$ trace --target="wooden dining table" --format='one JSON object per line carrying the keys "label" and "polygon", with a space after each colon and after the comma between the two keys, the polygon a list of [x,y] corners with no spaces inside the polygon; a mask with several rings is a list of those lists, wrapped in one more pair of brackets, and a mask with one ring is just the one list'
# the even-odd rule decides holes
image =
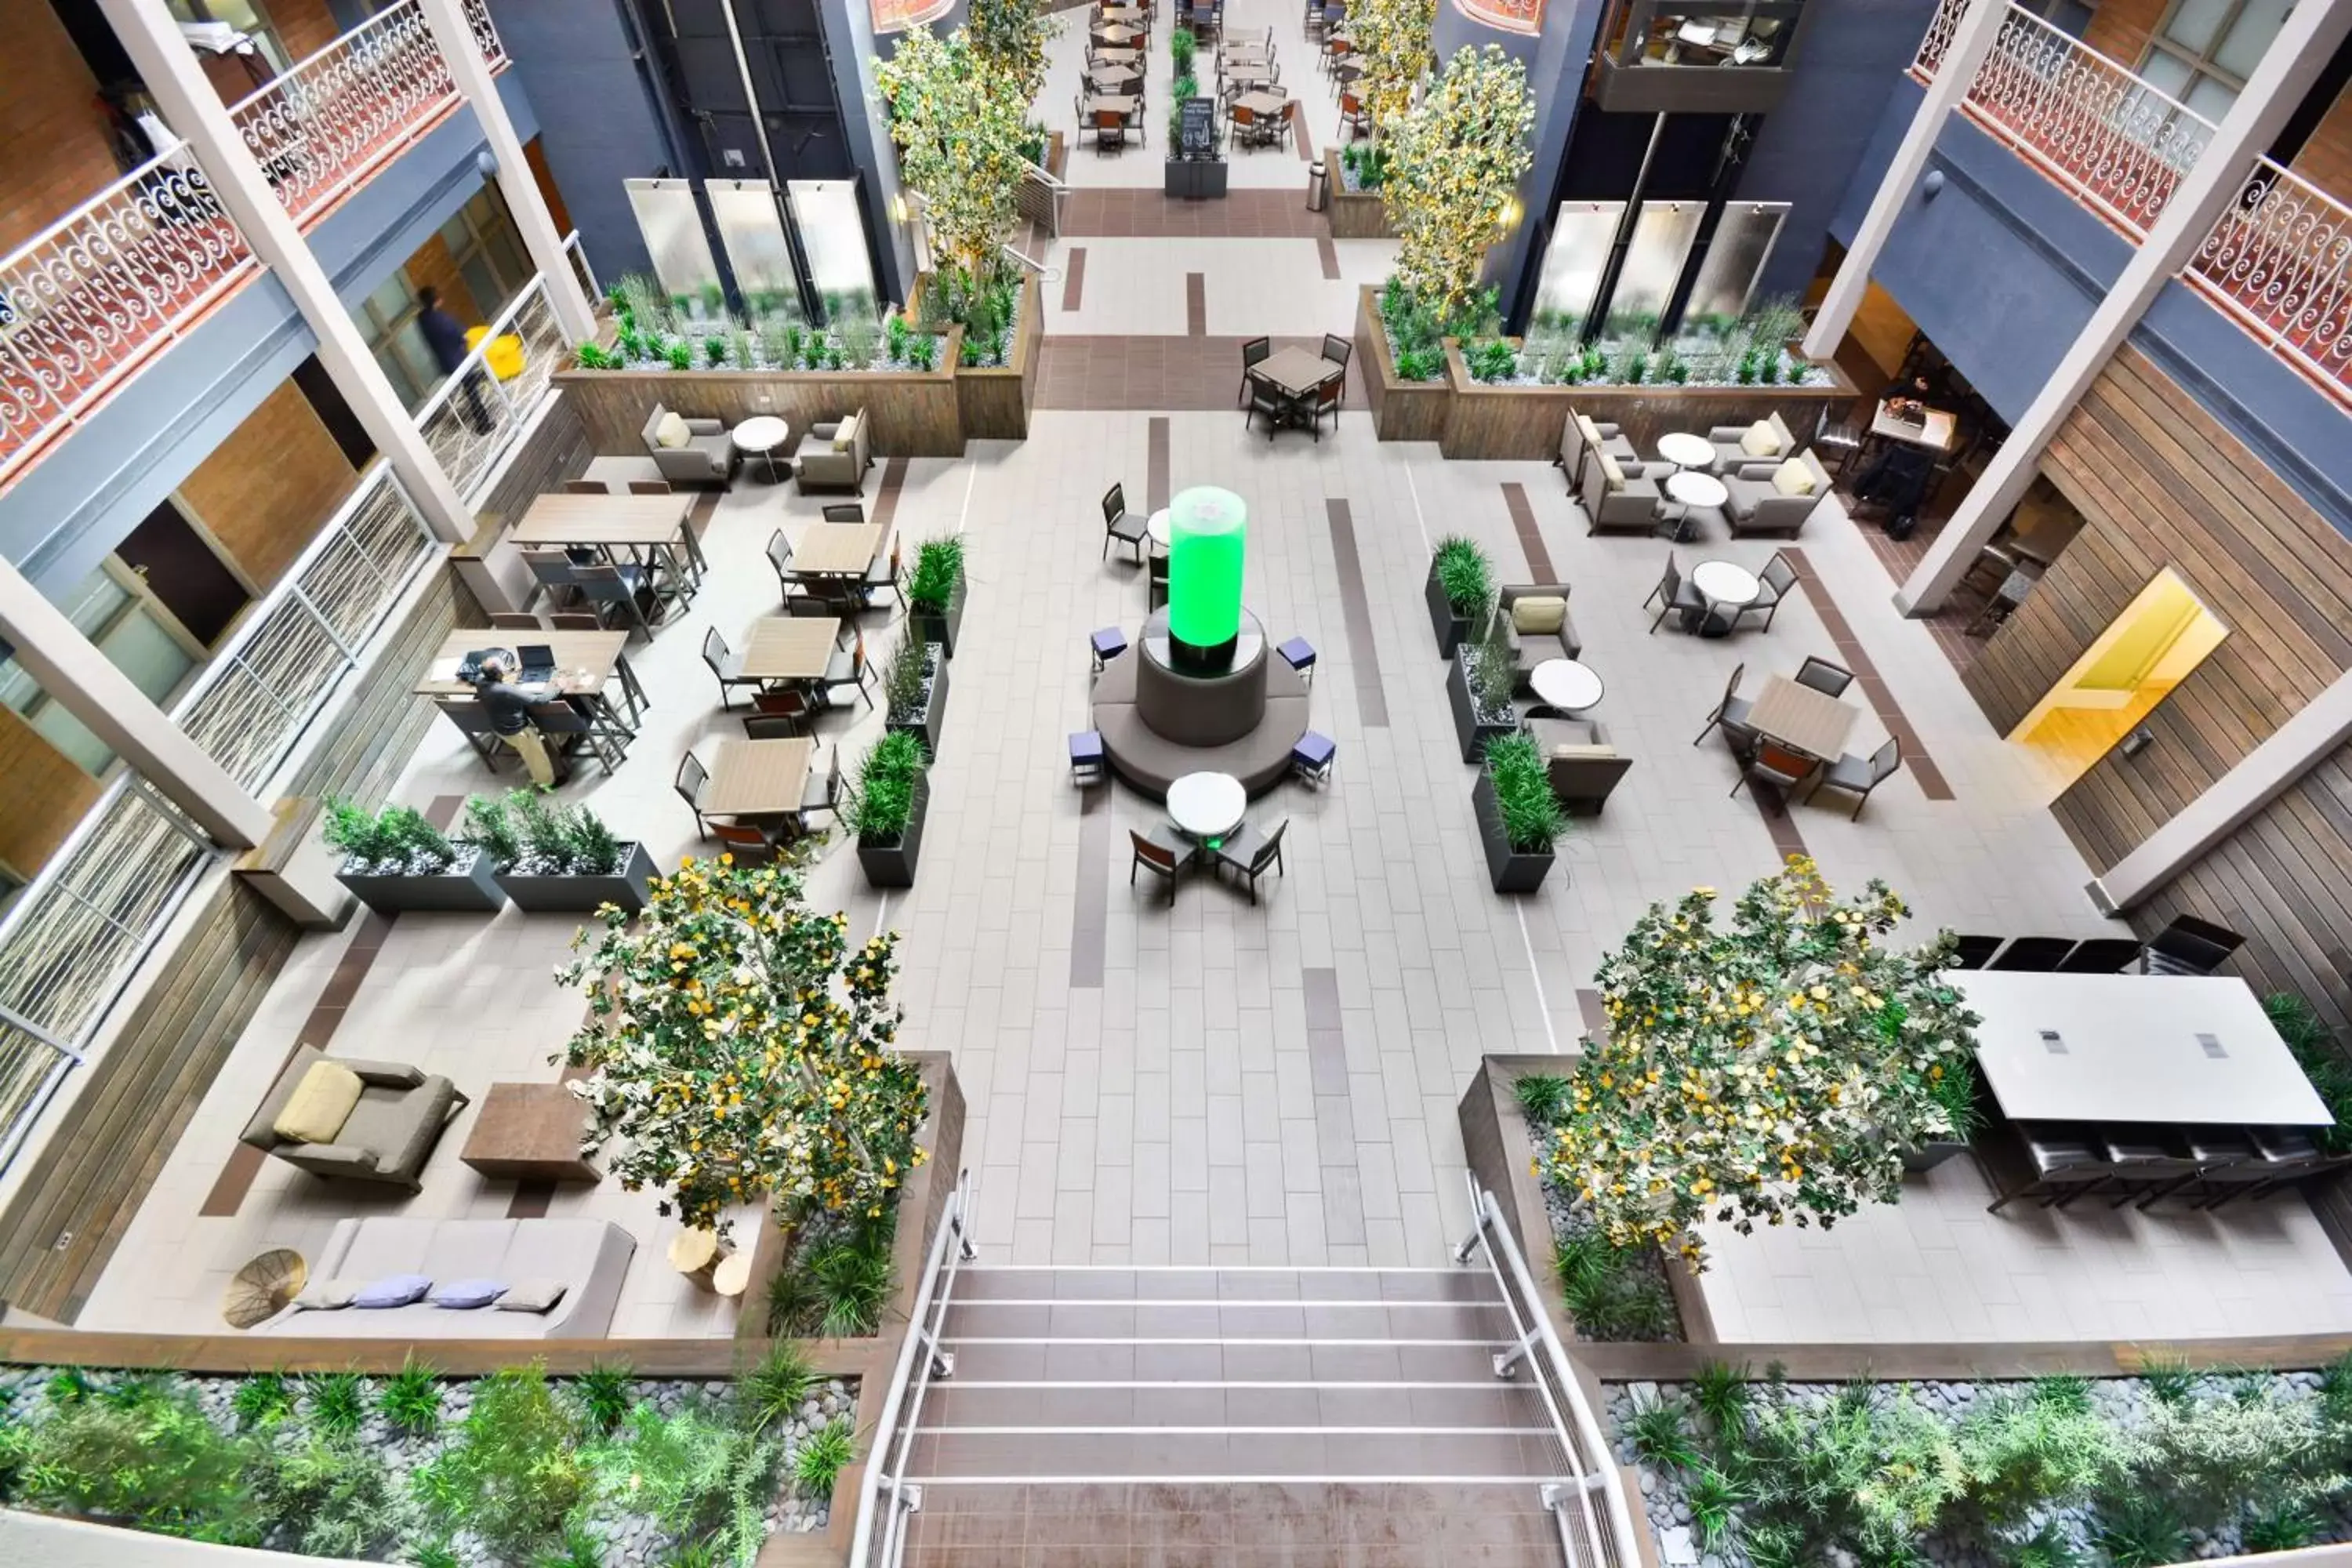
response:
{"label": "wooden dining table", "polygon": [[649,548],[677,545],[685,531],[694,497],[680,493],[662,495],[558,493],[537,496],[508,535],[510,542],[528,547]]}
{"label": "wooden dining table", "polygon": [[808,683],[822,680],[837,648],[842,623],[838,617],[770,616],[752,623],[740,655],[740,673],[747,678],[773,682]]}
{"label": "wooden dining table", "polygon": [[793,574],[803,577],[863,577],[879,556],[886,529],[879,523],[819,523],[807,525],[795,545],[792,561]]}
{"label": "wooden dining table", "polygon": [[768,740],[730,739],[720,741],[714,753],[700,808],[706,816],[783,816],[799,813],[815,751],[815,741],[803,737]]}
{"label": "wooden dining table", "polygon": [[428,697],[469,697],[477,689],[457,678],[457,670],[468,654],[491,648],[515,649],[520,644],[546,645],[555,662],[553,683],[560,694],[567,697],[600,694],[614,678],[630,635],[627,631],[565,631],[463,628],[446,634],[422,678],[412,688],[413,694]]}
{"label": "wooden dining table", "polygon": [[1335,377],[1344,374],[1342,365],[1297,346],[1280,350],[1250,369],[1251,375],[1265,380],[1291,398],[1306,398]]}
{"label": "wooden dining table", "polygon": [[1286,95],[1279,91],[1256,89],[1241,93],[1235,100],[1235,107],[1248,109],[1260,121],[1276,121],[1282,117],[1288,100]]}
{"label": "wooden dining table", "polygon": [[1111,24],[1096,26],[1091,36],[1095,42],[1116,47],[1131,46],[1140,40],[1144,35],[1139,29],[1120,25]]}
{"label": "wooden dining table", "polygon": [[1099,64],[1087,69],[1087,81],[1091,93],[1101,95],[1126,96],[1140,80],[1140,72],[1135,66]]}
{"label": "wooden dining table", "polygon": [[1840,758],[1858,711],[1845,701],[1778,674],[1769,676],[1754,701],[1748,723],[1763,736],[1790,749],[1826,762]]}

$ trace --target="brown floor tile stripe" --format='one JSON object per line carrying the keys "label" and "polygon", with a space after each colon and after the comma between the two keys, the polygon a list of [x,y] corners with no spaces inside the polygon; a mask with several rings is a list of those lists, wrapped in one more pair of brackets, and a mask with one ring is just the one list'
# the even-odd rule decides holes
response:
{"label": "brown floor tile stripe", "polygon": [[1073,908],[1069,988],[1100,990],[1103,984],[1109,866],[1114,816],[1108,807],[1110,786],[1103,784],[1084,790],[1076,893]]}
{"label": "brown floor tile stripe", "polygon": [[1388,717],[1372,621],[1349,503],[1344,498],[1328,498],[1326,504],[1349,652],[1349,673],[1355,687],[1360,721],[1368,728],[1387,728]]}
{"label": "brown floor tile stripe", "polygon": [[[1240,419],[1241,337],[1157,335],[1048,335],[1043,340],[1036,407],[1054,409],[1152,411],[1228,411]],[[1357,410],[1368,406],[1359,365],[1350,363],[1345,407]],[[1319,352],[1320,338],[1276,337],[1272,345]]]}
{"label": "brown floor tile stripe", "polygon": [[1307,121],[1303,113],[1297,113],[1293,121],[1295,149],[1298,157],[1303,163],[1313,164],[1318,155],[1312,142]]}
{"label": "brown floor tile stripe", "polygon": [[869,513],[870,521],[883,528],[886,536],[895,519],[895,511],[908,477],[909,459],[904,457],[893,457],[886,459],[881,479]]}
{"label": "brown floor tile stripe", "polygon": [[1223,199],[1196,202],[1171,199],[1156,188],[1074,188],[1065,200],[1060,234],[1064,239],[1102,237],[1311,237],[1328,236],[1330,231],[1327,214],[1307,211],[1297,189],[1234,190]]}
{"label": "brown floor tile stripe", "polygon": [[1148,424],[1146,498],[1148,510],[1154,512],[1169,507],[1171,491],[1170,420],[1162,416],[1150,419]]}
{"label": "brown floor tile stripe", "polygon": [[1064,261],[1065,276],[1061,309],[1066,311],[1074,311],[1080,309],[1087,249],[1082,246],[1068,248]]}
{"label": "brown floor tile stripe", "polygon": [[1524,486],[1517,481],[1501,484],[1504,500],[1531,573],[1530,581],[1537,584],[1551,584],[1559,581]]}
{"label": "brown floor tile stripe", "polygon": [[1604,1044],[1610,1037],[1607,1015],[1602,993],[1596,988],[1583,987],[1575,992],[1585,1038]]}
{"label": "brown floor tile stripe", "polygon": [[1799,574],[1843,663],[1855,673],[1872,706],[1889,734],[1900,741],[1903,763],[1927,800],[1954,800],[1954,794],[1867,654],[1856,639],[1849,623],[1801,549],[1791,546],[1782,552]]}
{"label": "brown floor tile stripe", "polygon": [[1195,338],[1206,334],[1205,276],[1200,272],[1191,272],[1186,275],[1186,316],[1188,334]]}
{"label": "brown floor tile stripe", "polygon": [[[360,924],[290,1048],[279,1064],[279,1071],[303,1045],[326,1052],[366,976],[376,961],[397,917],[363,910]],[[234,1217],[247,1196],[267,1156],[260,1151],[240,1142],[234,1145],[198,1212],[203,1217]],[[436,827],[446,828],[454,823],[466,797],[453,795],[435,797],[425,813]]]}
{"label": "brown floor tile stripe", "polygon": [[1785,860],[1794,857],[1810,857],[1810,851],[1802,837],[1788,803],[1771,785],[1760,784],[1750,781],[1745,791],[1753,801],[1767,828],[1777,853]]}
{"label": "brown floor tile stripe", "polygon": [[1367,1244],[1360,1156],[1353,1121],[1353,1108],[1343,1034],[1343,1021],[1336,968],[1303,968],[1302,973],[1310,1076],[1315,1104],[1318,1155],[1326,1242],[1337,1246],[1360,1247]]}
{"label": "brown floor tile stripe", "polygon": [[1318,239],[1318,251],[1323,277],[1326,280],[1339,280],[1341,277],[1339,263],[1335,242],[1328,237]]}

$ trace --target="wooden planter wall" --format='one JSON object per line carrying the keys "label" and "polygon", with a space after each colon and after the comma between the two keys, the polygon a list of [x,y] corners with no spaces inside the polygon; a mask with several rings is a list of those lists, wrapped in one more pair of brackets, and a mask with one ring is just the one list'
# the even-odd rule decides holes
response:
{"label": "wooden planter wall", "polygon": [[1028,433],[1029,412],[1034,405],[1036,386],[1042,358],[1044,308],[1040,281],[1032,274],[1023,285],[1019,326],[1013,347],[1012,363],[1003,368],[957,367],[955,382],[962,433],[967,439],[1024,439]]}
{"label": "wooden planter wall", "polygon": [[1355,333],[1356,361],[1362,368],[1367,401],[1374,416],[1378,438],[1386,441],[1436,441],[1443,436],[1451,390],[1446,382],[1404,383],[1397,378],[1384,328],[1375,303],[1375,288],[1361,286]]}
{"label": "wooden planter wall", "polygon": [[1342,159],[1339,148],[1327,148],[1324,153],[1328,197],[1328,219],[1333,238],[1370,238],[1395,237],[1395,232],[1389,223],[1382,197],[1376,192],[1349,192],[1344,186]]}

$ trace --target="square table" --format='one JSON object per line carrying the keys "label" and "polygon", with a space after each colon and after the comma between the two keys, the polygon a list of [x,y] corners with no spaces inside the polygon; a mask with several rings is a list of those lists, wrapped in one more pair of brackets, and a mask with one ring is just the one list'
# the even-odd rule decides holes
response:
{"label": "square table", "polygon": [[1293,399],[1307,396],[1338,375],[1344,374],[1344,367],[1307,350],[1294,347],[1280,350],[1252,368],[1251,374],[1265,380]]}
{"label": "square table", "polygon": [[1097,12],[1097,20],[1102,24],[1126,26],[1139,26],[1146,21],[1146,13],[1141,6],[1104,6]]}
{"label": "square table", "polygon": [[1759,733],[1812,757],[1832,761],[1840,757],[1857,714],[1852,705],[1778,674],[1769,677],[1749,714],[1748,724]]}
{"label": "square table", "polygon": [[582,1151],[583,1139],[591,1123],[587,1106],[562,1082],[493,1082],[485,1093],[460,1159],[484,1176],[520,1181],[596,1183],[602,1174]]}
{"label": "square table", "polygon": [[1136,96],[1121,94],[1095,94],[1087,97],[1084,108],[1089,124],[1097,114],[1108,112],[1118,115],[1123,119],[1134,113],[1139,101]]}
{"label": "square table", "polygon": [[792,572],[798,576],[862,576],[870,569],[880,552],[885,527],[878,523],[822,523],[809,524],[793,548]]}
{"label": "square table", "polygon": [[1229,44],[1220,48],[1219,60],[1223,67],[1265,67],[1271,64],[1271,49],[1263,44]]}
{"label": "square table", "polygon": [[1944,975],[1982,1021],[1977,1030],[1977,1060],[2005,1114],[2018,1121],[2198,1125],[2324,1127],[2334,1120],[2246,983],[2231,976],[2194,977],[1967,971]]}
{"label": "square table", "polygon": [[694,497],[682,492],[665,495],[564,494],[546,494],[535,498],[508,536],[514,544],[534,547],[655,547],[676,544],[685,527]]}
{"label": "square table", "polygon": [[1140,67],[1142,51],[1136,48],[1100,48],[1093,53],[1091,63],[1096,66],[1118,66]]}
{"label": "square table", "polygon": [[1889,410],[1888,404],[1883,401],[1874,407],[1869,435],[1902,441],[1939,452],[1949,451],[1958,426],[1956,416],[1949,412],[1932,408],[1925,410],[1924,423],[1916,424],[1896,418]]}
{"label": "square table", "polygon": [[[1234,101],[1237,108],[1248,108],[1261,124],[1276,124],[1282,120],[1287,101],[1286,95],[1275,90],[1253,89],[1238,95]],[[1306,351],[1286,351],[1303,354]]]}
{"label": "square table", "polygon": [[1121,89],[1131,89],[1139,82],[1140,74],[1136,67],[1125,65],[1103,64],[1089,68],[1087,72],[1087,82],[1091,92],[1097,95],[1124,96]]}
{"label": "square table", "polygon": [[780,816],[799,813],[816,744],[808,737],[768,740],[722,739],[714,754],[701,809],[705,816]]}
{"label": "square table", "polygon": [[548,646],[555,660],[554,684],[562,696],[586,696],[602,692],[614,677],[630,635],[625,631],[551,631],[514,628],[454,630],[446,637],[424,675],[412,689],[413,694],[429,697],[471,697],[477,689],[457,678],[457,670],[467,654],[490,647],[513,648],[524,643]]}
{"label": "square table", "polygon": [[836,617],[771,616],[753,623],[740,657],[740,672],[744,677],[767,681],[809,682],[822,679],[837,647],[841,621]]}

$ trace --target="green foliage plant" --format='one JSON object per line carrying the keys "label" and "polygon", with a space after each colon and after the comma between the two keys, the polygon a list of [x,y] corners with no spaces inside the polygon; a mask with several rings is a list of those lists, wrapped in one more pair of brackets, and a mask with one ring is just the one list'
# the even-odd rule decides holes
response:
{"label": "green foliage plant", "polygon": [[1570,1101],[1570,1084],[1566,1078],[1553,1074],[1525,1074],[1514,1084],[1514,1093],[1524,1113],[1532,1123],[1548,1123],[1560,1114]]}
{"label": "green foliage plant", "polygon": [[1034,98],[1045,81],[1047,43],[1059,32],[1059,22],[1050,16],[1043,0],[972,0],[965,25],[973,55],[990,70],[1014,84],[1024,102]]}
{"label": "green foliage plant", "polygon": [[393,1426],[415,1436],[430,1436],[438,1429],[441,1420],[441,1387],[433,1367],[412,1359],[406,1362],[400,1372],[387,1379],[378,1396],[377,1408]]}
{"label": "green foliage plant", "polygon": [[257,1438],[224,1433],[205,1419],[192,1391],[182,1391],[129,1408],[89,1399],[55,1406],[47,1419],[23,1430],[13,1490],[15,1500],[35,1509],[223,1544],[257,1545],[267,1523],[267,1514],[246,1480]]}
{"label": "green foliage plant", "polygon": [[2153,1489],[2135,1487],[2110,1496],[2101,1501],[2094,1522],[2093,1538],[2110,1568],[2161,1568],[2185,1561],[2190,1554],[2188,1527],[2178,1508],[2165,1494]]}
{"label": "green foliage plant", "polygon": [[613,370],[622,368],[626,360],[592,342],[583,342],[576,349],[575,355],[578,365],[582,368],[594,370]]}
{"label": "green foliage plant", "polygon": [[2257,1508],[2245,1521],[2241,1534],[2242,1549],[2249,1552],[2270,1552],[2299,1550],[2314,1543],[2326,1526],[2309,1504],[2291,1500]]}
{"label": "green foliage plant", "polygon": [[1553,1263],[1561,1286],[1563,1305],[1583,1338],[1596,1342],[1656,1341],[1673,1338],[1680,1324],[1668,1289],[1640,1248],[1615,1248],[1599,1233],[1586,1230],[1555,1242]]}
{"label": "green foliage plant", "polygon": [[729,363],[730,339],[726,334],[712,333],[706,338],[703,346],[706,363],[710,368],[722,368]]}
{"label": "green foliage plant", "polygon": [[2193,1522],[2217,1524],[2231,1519],[2251,1501],[2300,1501],[2330,1496],[2346,1489],[2338,1455],[2329,1453],[2316,1401],[2280,1398],[2268,1385],[2255,1398],[2208,1398],[2184,1405],[2153,1403],[2140,1433],[2148,1448],[2147,1472],[2163,1479],[2166,1492]]}
{"label": "green foliage plant", "polygon": [[1517,717],[1513,699],[1518,679],[1517,658],[1507,639],[1507,621],[1499,613],[1486,617],[1484,634],[1475,641],[1465,643],[1458,651],[1479,721],[1517,726]]}
{"label": "green foliage plant", "polygon": [[863,838],[877,844],[895,844],[902,838],[913,818],[917,788],[929,760],[920,736],[910,731],[889,731],[871,748],[862,761],[849,799],[843,804],[841,814],[845,826]]}
{"label": "green foliage plant", "polygon": [[[2165,1355],[2150,1355],[2140,1368],[2139,1376],[2152,1398],[2160,1403],[2183,1407],[2193,1402],[2200,1376],[2182,1357]],[[2352,1415],[2352,1377],[2347,1377],[2346,1412]]]}
{"label": "green foliage plant", "polygon": [[1737,1510],[1752,1494],[1742,1482],[1711,1466],[1698,1469],[1685,1484],[1685,1498],[1691,1509],[1693,1526],[1703,1551],[1713,1552],[1731,1542],[1737,1531]]}
{"label": "green foliage plant", "polygon": [[1565,818],[1552,792],[1545,763],[1534,740],[1521,732],[1489,740],[1486,749],[1484,764],[1507,842],[1515,853],[1534,854],[1548,851],[1565,828]]}
{"label": "green foliage plant", "polygon": [[476,846],[488,856],[500,871],[512,868],[522,857],[524,844],[509,805],[509,796],[470,795],[466,798],[461,839]]}
{"label": "green foliage plant", "polygon": [[806,1264],[820,1293],[824,1310],[816,1329],[825,1337],[850,1338],[869,1335],[877,1331],[894,1280],[891,1249],[892,1228],[885,1224],[859,1226],[847,1237],[814,1250]]}
{"label": "green foliage plant", "polygon": [[755,1434],[789,1422],[816,1384],[816,1375],[803,1352],[789,1342],[772,1342],[761,1360],[740,1373],[734,1389],[740,1423]]}
{"label": "green foliage plant", "polygon": [[534,1366],[495,1373],[476,1384],[470,1409],[448,1447],[411,1479],[419,1500],[440,1525],[470,1531],[509,1561],[526,1560],[560,1537],[563,1521],[586,1493],[588,1482],[576,1420],[550,1386],[541,1368]]}
{"label": "green foliage plant", "polygon": [[2283,993],[2264,997],[2265,1012],[2335,1120],[2331,1126],[2311,1129],[2312,1135],[2324,1152],[2332,1154],[2352,1152],[2352,1063],[2313,1007],[2300,996]]}
{"label": "green foliage plant", "polygon": [[805,1494],[820,1497],[829,1495],[841,1470],[855,1458],[854,1433],[848,1421],[838,1416],[807,1437],[794,1458],[794,1482]]}
{"label": "green foliage plant", "polygon": [[1179,78],[1191,75],[1192,63],[1197,51],[1197,38],[1190,26],[1178,26],[1170,31],[1169,48],[1173,74]]}
{"label": "green foliage plant", "polygon": [[2000,1559],[2003,1568],[2089,1568],[2088,1559],[2063,1526],[2053,1521],[2042,1525],[2032,1534],[2010,1547]]}
{"label": "green foliage plant", "polygon": [[601,1536],[583,1520],[568,1519],[563,1521],[556,1542],[542,1550],[532,1559],[532,1568],[605,1568],[605,1544]]}
{"label": "green foliage plant", "polygon": [[668,343],[663,353],[663,357],[671,370],[683,373],[692,368],[693,354],[690,344],[682,339]]}
{"label": "green foliage plant", "polygon": [[2140,1454],[2137,1446],[2111,1423],[2093,1412],[2087,1401],[2038,1390],[2030,1396],[2005,1396],[1979,1405],[1960,1425],[1957,1436],[1961,1468],[1967,1479],[1968,1510],[1983,1524],[1997,1532],[2021,1525],[2042,1510],[2070,1507],[2121,1483]]}
{"label": "green foliage plant", "polygon": [[630,1411],[633,1401],[632,1368],[625,1362],[597,1363],[570,1380],[568,1388],[579,1405],[581,1415],[592,1432],[610,1433]]}
{"label": "green foliage plant", "polygon": [[293,1532],[303,1554],[313,1556],[352,1559],[371,1557],[397,1531],[397,1502],[383,1455],[348,1436],[332,1439],[314,1434],[262,1450],[263,1462],[248,1474],[248,1481],[268,1513]]}
{"label": "green foliage plant", "polygon": [[356,1436],[364,1420],[369,1403],[367,1385],[362,1376],[351,1371],[307,1374],[301,1381],[304,1416],[310,1431],[330,1438],[340,1439]]}
{"label": "green foliage plant", "polygon": [[1475,619],[1485,612],[1493,594],[1489,564],[1484,552],[1474,541],[1460,535],[1448,535],[1438,542],[1433,553],[1433,570],[1448,604],[1454,616]]}
{"label": "green foliage plant", "polygon": [[1685,1469],[1697,1467],[1703,1460],[1691,1431],[1689,1406],[1681,1399],[1654,1397],[1638,1402],[1628,1422],[1628,1435],[1634,1451],[1643,1461],[1658,1468]]}
{"label": "green foliage plant", "polygon": [[323,802],[321,831],[325,842],[356,866],[381,870],[404,870],[409,874],[428,875],[446,871],[457,858],[457,850],[445,836],[412,806],[391,806],[373,815],[343,797],[333,796]]}
{"label": "green foliage plant", "polygon": [[1495,339],[1475,345],[1466,356],[1470,372],[1474,379],[1483,383],[1496,383],[1511,379],[1518,374],[1520,366],[1519,352],[1507,339]]}
{"label": "green foliage plant", "polygon": [[1442,350],[1434,347],[1401,350],[1394,360],[1398,378],[1404,382],[1426,382],[1438,379],[1444,373],[1444,361]]}
{"label": "green foliage plant", "polygon": [[1016,219],[1016,195],[1025,169],[1026,115],[1034,91],[1013,73],[992,68],[988,44],[961,29],[942,40],[924,26],[901,34],[892,56],[875,64],[875,79],[888,108],[889,132],[902,152],[902,179],[924,197],[926,219],[942,258],[976,273],[984,266]]}
{"label": "green foliage plant", "polygon": [[919,722],[923,718],[930,679],[927,668],[929,656],[926,644],[910,635],[901,637],[883,664],[881,684],[885,714],[892,724]]}
{"label": "green foliage plant", "polygon": [[1714,1362],[1704,1364],[1694,1373],[1690,1384],[1692,1402],[1720,1442],[1733,1442],[1744,1434],[1750,1396],[1746,1367]]}
{"label": "green foliage plant", "polygon": [[254,1373],[240,1380],[232,1392],[230,1403],[232,1415],[240,1428],[254,1429],[269,1427],[291,1415],[294,1409],[294,1390],[289,1379],[281,1373],[271,1371]]}
{"label": "green foliage plant", "polygon": [[1391,152],[1390,174],[1381,188],[1384,209],[1400,237],[1397,275],[1446,315],[1475,296],[1488,248],[1507,232],[1516,215],[1517,187],[1532,161],[1529,141],[1535,109],[1524,64],[1491,45],[1460,49],[1381,133]]}
{"label": "green foliage plant", "polygon": [[964,575],[963,541],[957,535],[941,535],[923,540],[917,549],[916,559],[906,584],[906,599],[910,611],[936,616],[945,615]]}

